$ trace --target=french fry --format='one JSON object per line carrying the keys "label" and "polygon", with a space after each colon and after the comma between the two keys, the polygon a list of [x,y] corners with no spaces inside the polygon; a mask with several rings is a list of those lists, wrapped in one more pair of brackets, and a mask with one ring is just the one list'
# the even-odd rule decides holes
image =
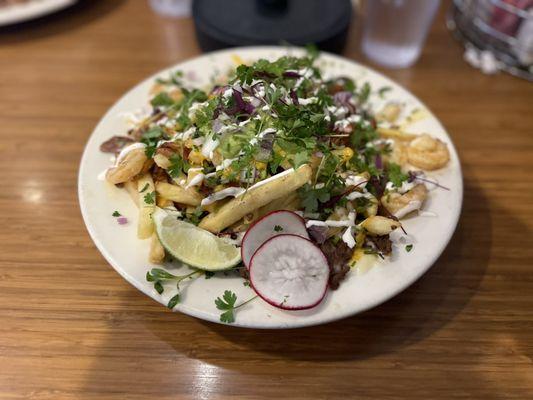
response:
{"label": "french fry", "polygon": [[163,208],[174,205],[172,204],[174,203],[170,200],[162,196],[157,196],[156,203],[158,207]]}
{"label": "french fry", "polygon": [[123,183],[130,180],[135,176],[141,172],[147,160],[147,157],[143,148],[137,148],[127,153],[123,159],[119,162],[117,166],[111,168],[107,171],[106,176],[107,181],[113,184]]}
{"label": "french fry", "polygon": [[299,188],[311,179],[312,171],[310,165],[303,165],[293,172],[264,184],[248,190],[246,193],[228,202],[215,212],[211,213],[202,219],[198,226],[212,232],[217,233],[241,219],[246,215],[278,198],[283,197]]}
{"label": "french fry", "polygon": [[137,190],[138,185],[137,180],[131,180],[124,183],[124,187],[127,191],[135,205],[139,208],[139,203],[138,188]]}
{"label": "french fry", "polygon": [[156,154],[154,157],[154,162],[161,168],[166,170],[167,169],[171,166],[171,163],[169,159],[163,155],[161,154]]}
{"label": "french fry", "polygon": [[152,218],[152,215],[155,209],[155,191],[153,179],[150,174],[144,174],[138,179],[137,184],[139,211],[139,215],[137,235],[139,239],[146,239],[151,237],[154,231],[154,226]]}
{"label": "french fry", "polygon": [[273,211],[280,210],[288,210],[292,211],[300,209],[300,200],[299,196],[297,192],[292,192],[286,196],[276,199],[272,201],[268,204],[262,207],[258,211],[258,218],[259,218]]}
{"label": "french fry", "polygon": [[159,195],[164,197],[172,201],[183,204],[189,205],[196,206],[200,205],[202,198],[200,194],[193,188],[185,189],[182,187],[164,182],[157,182],[156,187],[156,191]]}
{"label": "french fry", "polygon": [[386,128],[381,127],[377,129],[378,134],[382,137],[387,138],[408,141],[410,141],[418,137],[418,135],[410,133],[408,133],[398,129]]}
{"label": "french fry", "polygon": [[152,234],[149,255],[149,261],[152,263],[160,263],[164,260],[165,256],[165,251],[163,246],[162,246],[156,233],[155,232]]}

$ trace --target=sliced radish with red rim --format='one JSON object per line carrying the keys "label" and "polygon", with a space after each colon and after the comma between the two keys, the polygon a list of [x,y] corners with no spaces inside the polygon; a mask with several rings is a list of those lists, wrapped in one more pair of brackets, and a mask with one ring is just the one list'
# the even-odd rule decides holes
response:
{"label": "sliced radish with red rim", "polygon": [[283,234],[294,234],[308,239],[309,237],[305,225],[305,221],[297,214],[291,211],[283,210],[271,212],[258,220],[250,226],[242,240],[241,251],[241,257],[244,264],[248,269],[252,257],[259,247],[268,240],[273,237]]}
{"label": "sliced radish with red rim", "polygon": [[250,263],[250,281],[253,288],[261,298],[276,307],[289,310],[299,310],[311,308],[319,304],[325,295],[329,277],[329,268],[327,260],[323,252],[311,241],[300,236],[289,234],[283,234],[274,237],[265,242],[254,254]]}

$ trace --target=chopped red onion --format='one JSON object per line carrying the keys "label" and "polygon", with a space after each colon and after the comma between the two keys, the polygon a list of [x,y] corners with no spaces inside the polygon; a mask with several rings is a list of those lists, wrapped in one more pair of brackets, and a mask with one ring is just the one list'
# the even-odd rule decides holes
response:
{"label": "chopped red onion", "polygon": [[233,89],[233,96],[236,104],[239,109],[244,112],[248,114],[252,114],[255,110],[255,109],[252,104],[245,102],[242,97],[242,93],[235,89]]}
{"label": "chopped red onion", "polygon": [[287,78],[300,78],[301,76],[300,74],[294,71],[285,71],[284,73],[283,71],[283,76]]}
{"label": "chopped red onion", "polygon": [[294,105],[298,106],[299,104],[298,98],[294,90],[292,88],[289,93],[290,96],[292,100]]}
{"label": "chopped red onion", "polygon": [[128,219],[125,217],[122,216],[117,218],[117,221],[119,225],[124,225],[128,223]]}
{"label": "chopped red onion", "polygon": [[375,164],[376,168],[381,169],[383,169],[383,164],[381,154],[377,153],[375,157]]}
{"label": "chopped red onion", "polygon": [[353,97],[353,93],[346,91],[342,91],[335,93],[333,97],[334,104],[338,107],[344,106],[345,107],[349,109],[352,114],[356,112],[356,108],[354,104],[350,101]]}

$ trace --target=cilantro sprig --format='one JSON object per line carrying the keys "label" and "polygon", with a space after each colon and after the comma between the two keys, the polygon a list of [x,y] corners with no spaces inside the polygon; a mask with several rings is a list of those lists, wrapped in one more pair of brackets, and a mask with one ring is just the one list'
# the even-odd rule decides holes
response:
{"label": "cilantro sprig", "polygon": [[233,291],[225,290],[222,297],[217,297],[215,300],[215,304],[218,310],[224,311],[220,315],[220,321],[226,323],[231,323],[235,322],[235,310],[241,307],[259,297],[256,295],[245,301],[235,306],[237,300],[237,296]]}
{"label": "cilantro sprig", "polygon": [[144,203],[152,205],[153,204],[155,204],[156,194],[155,190],[151,192],[147,193],[143,196]]}
{"label": "cilantro sprig", "polygon": [[393,163],[389,163],[387,170],[387,174],[388,178],[393,184],[396,187],[401,187],[403,182],[407,180],[408,180],[409,176],[406,174],[402,172],[401,167],[397,164]]}
{"label": "cilantro sprig", "polygon": [[171,177],[175,178],[176,177],[183,173],[186,174],[190,168],[190,164],[183,158],[176,154],[171,156],[169,160],[170,162],[170,166],[169,166],[167,171]]}
{"label": "cilantro sprig", "polygon": [[167,305],[168,309],[172,309],[180,302],[180,283],[186,279],[192,279],[195,275],[199,276],[205,272],[201,270],[195,270],[188,274],[182,275],[176,275],[172,274],[165,270],[160,268],[154,268],[146,274],[146,280],[149,282],[153,282],[155,290],[160,294],[164,293],[164,288],[163,283],[172,282],[176,282],[176,286],[178,291],[169,301]]}

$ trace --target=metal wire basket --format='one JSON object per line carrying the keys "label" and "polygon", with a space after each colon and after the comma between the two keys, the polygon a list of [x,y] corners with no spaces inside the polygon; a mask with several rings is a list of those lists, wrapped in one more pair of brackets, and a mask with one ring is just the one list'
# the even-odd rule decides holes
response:
{"label": "metal wire basket", "polygon": [[447,18],[447,25],[457,39],[461,41],[467,46],[472,46],[481,51],[487,50],[493,53],[497,60],[501,61],[501,68],[514,75],[533,81],[533,0],[455,0]]}

